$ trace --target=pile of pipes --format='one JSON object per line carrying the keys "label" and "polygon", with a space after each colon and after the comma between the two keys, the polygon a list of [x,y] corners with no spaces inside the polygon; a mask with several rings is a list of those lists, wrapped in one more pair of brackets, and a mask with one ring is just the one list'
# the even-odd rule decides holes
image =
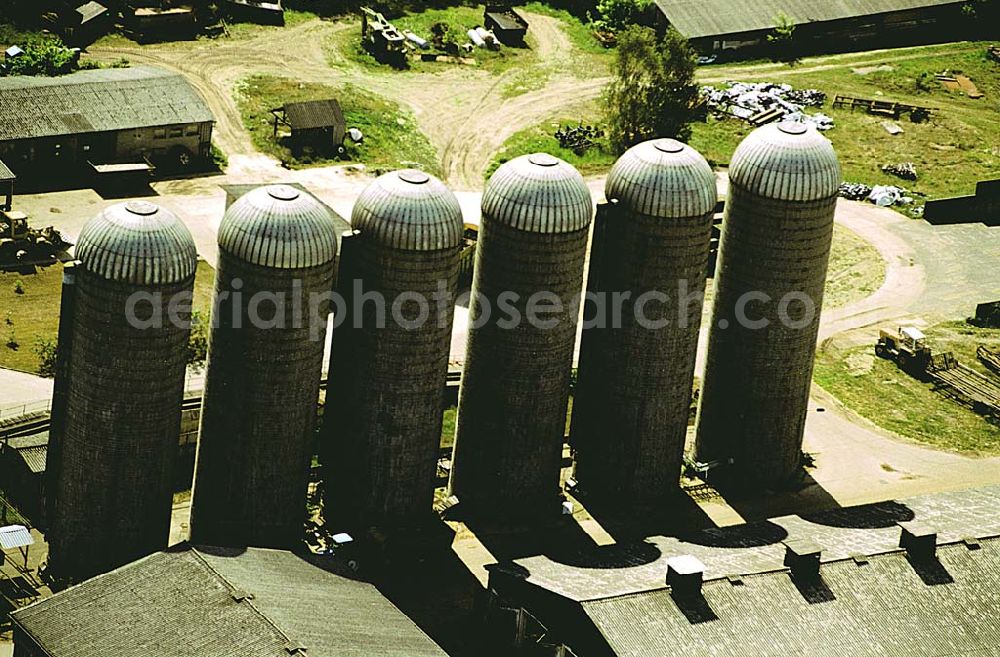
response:
{"label": "pile of pipes", "polygon": [[917,180],[917,174],[915,166],[912,162],[905,162],[907,163],[889,164],[883,165],[881,168],[883,172],[900,178],[906,180],[914,181]]}
{"label": "pile of pipes", "polygon": [[890,207],[900,205],[909,205],[915,202],[909,191],[903,188],[895,186],[870,186],[860,183],[845,182],[840,185],[839,195],[843,198],[856,201],[868,201],[880,207]]}
{"label": "pile of pipes", "polygon": [[596,145],[596,140],[604,136],[604,132],[595,126],[585,125],[581,123],[577,126],[560,127],[554,134],[559,143],[562,148],[573,150],[577,155],[581,155]]}
{"label": "pile of pipes", "polygon": [[834,127],[833,118],[821,113],[805,114],[805,107],[821,107],[826,102],[826,94],[816,89],[795,89],[789,84],[729,82],[722,88],[710,86],[702,87],[701,94],[709,109],[717,113],[750,121],[755,117],[770,112],[777,118],[788,121],[797,121],[812,124],[819,130],[825,131]]}

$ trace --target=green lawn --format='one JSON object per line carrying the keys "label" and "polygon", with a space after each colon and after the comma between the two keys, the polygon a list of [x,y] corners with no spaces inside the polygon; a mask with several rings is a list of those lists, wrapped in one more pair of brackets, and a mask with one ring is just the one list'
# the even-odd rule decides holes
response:
{"label": "green lawn", "polygon": [[435,174],[439,174],[439,165],[436,151],[420,130],[412,114],[391,101],[353,85],[334,87],[319,84],[305,83],[286,78],[258,75],[245,79],[237,89],[236,98],[243,120],[257,149],[297,167],[332,163],[329,159],[294,160],[290,151],[274,138],[271,109],[290,102],[336,97],[342,106],[348,127],[358,127],[366,137],[361,145],[348,144],[348,157],[369,167],[373,173],[407,167],[421,168]]}
{"label": "green lawn", "polygon": [[518,132],[508,139],[489,165],[485,174],[486,179],[502,164],[521,155],[537,152],[545,152],[556,156],[575,166],[585,175],[605,173],[616,159],[603,139],[595,147],[580,155],[569,149],[562,148],[554,135],[559,126],[576,126],[580,121],[580,117],[561,117]]}
{"label": "green lawn", "polygon": [[[973,193],[977,181],[995,178],[1000,167],[1000,66],[987,59],[983,43],[959,43],[903,51],[907,59],[896,59],[896,50],[885,53],[885,63],[894,69],[858,74],[848,67],[805,71],[824,64],[830,58],[816,57],[795,66],[777,65],[760,73],[760,63],[700,68],[699,78],[724,77],[733,81],[786,82],[798,88],[818,88],[830,98],[824,107],[808,110],[825,112],[834,118],[837,127],[825,133],[837,150],[844,172],[844,179],[869,184],[896,184],[931,199]],[[578,165],[584,173],[602,173],[615,159],[609,152],[591,153],[581,159],[557,147],[551,124],[563,115],[517,133],[506,142],[487,172],[491,172],[502,162],[530,151],[545,150]],[[915,124],[904,118],[899,123],[905,133],[891,137],[881,124],[885,119],[859,111],[831,108],[836,94],[892,100],[940,109],[930,122]],[[704,123],[694,123],[690,143],[715,166],[726,166],[739,143],[752,129],[743,121],[710,119]],[[927,92],[916,85],[922,73],[946,72],[968,74],[986,97],[976,100],[933,83]],[[904,181],[880,171],[883,163],[914,162],[920,178],[914,182]],[[583,115],[572,117],[570,121],[601,122],[601,114],[597,104],[590,104]]]}
{"label": "green lawn", "polygon": [[[921,383],[898,369],[894,363],[874,357],[873,346],[878,334],[873,330],[871,344],[842,351],[824,351],[817,356],[814,380],[846,406],[879,426],[907,438],[936,447],[973,454],[1000,455],[1000,429],[966,407],[935,392],[930,384]],[[963,364],[985,372],[975,357],[976,344],[984,343],[1000,350],[1000,331],[979,329],[957,322],[950,322],[929,328],[925,331],[935,352],[952,351]]]}
{"label": "green lawn", "polygon": [[[0,306],[3,310],[2,324],[2,343],[0,347],[0,367],[15,369],[28,372],[36,372],[40,362],[34,346],[41,340],[57,341],[62,277],[62,265],[58,264],[44,268],[38,268],[36,273],[27,275],[14,273],[0,272]],[[199,261],[195,279],[194,308],[207,313],[210,307],[214,286],[215,271],[206,261]],[[23,292],[19,294],[14,291],[18,281]],[[12,341],[18,344],[16,349],[7,344]]]}

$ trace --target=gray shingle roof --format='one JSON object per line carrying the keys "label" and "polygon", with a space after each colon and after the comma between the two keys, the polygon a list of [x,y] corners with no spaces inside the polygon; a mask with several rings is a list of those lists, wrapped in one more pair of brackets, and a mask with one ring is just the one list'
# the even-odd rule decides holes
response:
{"label": "gray shingle roof", "polygon": [[[529,589],[513,584],[514,604],[521,595],[543,624],[568,605],[577,610],[577,620],[590,625],[563,630],[571,646],[579,637],[600,636],[607,645],[593,654],[632,657],[655,655],[713,655],[721,657],[809,655],[813,657],[933,656],[1000,656],[1000,488],[994,486],[775,519],[771,521],[691,532],[682,539],[658,536],[641,545],[576,556],[571,563],[558,563],[546,557],[527,558],[497,569],[499,589],[503,595],[509,581],[526,581]],[[700,598],[675,598],[665,583],[668,558],[691,554],[706,565]],[[822,551],[821,583],[806,584],[792,579],[784,563],[785,543],[811,541]],[[913,521],[937,531],[937,562],[912,559],[900,547],[900,523]],[[562,597],[562,606],[547,607],[550,596],[536,597],[530,585]]]}
{"label": "gray shingle roof", "polygon": [[822,576],[827,594],[800,591],[787,573],[760,574],[743,578],[738,586],[722,579],[703,585],[704,606],[679,604],[664,590],[584,603],[583,608],[618,657],[647,657],[652,654],[752,655],[756,657],[786,657],[793,654],[826,657],[893,655],[975,656],[996,655],[1000,649],[1000,540],[988,540],[974,551],[959,543],[938,549],[940,564],[955,581],[940,585],[928,585],[902,552],[870,557],[863,566],[850,559],[822,566]]}
{"label": "gray shingle roof", "polygon": [[49,438],[49,431],[27,436],[16,437],[8,439],[7,448],[13,450],[25,463],[32,473],[36,474],[45,473],[47,449]]}
{"label": "gray shingle roof", "polygon": [[[444,657],[445,653],[370,584],[348,580],[312,565],[289,552],[257,549],[226,553],[206,548],[157,553],[13,613],[13,620],[52,657],[288,657],[297,654],[320,657]],[[289,645],[305,646],[306,653],[288,652]]]}
{"label": "gray shingle roof", "polygon": [[207,122],[215,121],[211,111],[193,86],[182,75],[155,67],[138,66],[130,68],[89,70],[58,77],[13,76],[0,78],[0,141],[124,130],[148,127]]}
{"label": "gray shingle roof", "polygon": [[680,33],[689,39],[712,36],[718,36],[771,29],[775,27],[775,19],[782,12],[788,16],[797,24],[837,20],[851,17],[963,3],[955,0],[756,0],[752,2],[734,2],[730,0],[655,0],[661,11]]}

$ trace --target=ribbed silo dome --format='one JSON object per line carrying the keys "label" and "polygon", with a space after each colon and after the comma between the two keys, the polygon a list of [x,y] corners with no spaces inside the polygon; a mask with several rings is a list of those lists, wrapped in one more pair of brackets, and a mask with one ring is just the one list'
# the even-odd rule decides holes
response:
{"label": "ribbed silo dome", "polygon": [[713,210],[717,202],[715,176],[705,158],[693,148],[673,139],[657,139],[641,143],[629,149],[614,164],[607,179],[605,189],[607,198],[616,200],[626,209],[647,216],[662,218],[676,218],[702,216]]}
{"label": "ribbed silo dome", "polygon": [[592,219],[593,209],[591,195],[581,174],[565,161],[543,153],[519,156],[500,166],[488,181],[482,201],[482,213],[494,220],[520,230],[539,233],[563,233],[577,231],[587,227]]}
{"label": "ribbed silo dome", "polygon": [[336,255],[336,229],[328,209],[310,195],[287,185],[270,185],[252,190],[235,202],[226,213],[219,228],[218,243],[221,249],[245,262],[269,268],[292,269],[313,267],[332,261]]}
{"label": "ribbed silo dome", "polygon": [[133,201],[108,207],[85,224],[77,240],[75,256],[89,271],[108,280],[137,285],[166,285],[180,282],[193,275],[197,266],[197,253],[195,244],[187,227],[171,212],[154,204],[143,201]]}
{"label": "ribbed silo dome", "polygon": [[832,144],[813,127],[798,122],[783,122],[758,128],[745,138],[733,155],[730,166],[730,181],[753,193],[773,199],[793,201],[812,201],[830,197],[836,194],[842,181],[841,170]]}
{"label": "ribbed silo dome", "polygon": [[408,169],[384,174],[368,185],[358,198],[352,212],[352,227],[372,236],[381,244],[394,249],[424,251],[438,250],[457,247],[462,243],[464,226],[461,209],[457,198],[440,180],[419,170]]}

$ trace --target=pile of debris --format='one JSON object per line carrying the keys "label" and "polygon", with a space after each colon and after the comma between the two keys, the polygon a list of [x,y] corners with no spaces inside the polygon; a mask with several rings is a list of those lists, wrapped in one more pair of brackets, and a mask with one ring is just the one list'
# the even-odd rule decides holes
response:
{"label": "pile of debris", "polygon": [[562,148],[573,150],[578,155],[582,155],[588,150],[596,145],[596,140],[604,137],[604,131],[596,127],[588,125],[583,125],[582,122],[577,126],[560,127],[554,134],[559,143]]}
{"label": "pile of debris", "polygon": [[906,163],[886,164],[881,167],[881,170],[886,173],[900,178],[905,180],[916,181],[918,177],[915,165],[911,162],[904,162]]}
{"label": "pile of debris", "polygon": [[812,124],[819,130],[829,130],[835,126],[832,118],[822,113],[806,114],[805,107],[821,107],[826,101],[826,93],[815,89],[796,89],[787,84],[728,82],[723,88],[708,86],[702,87],[701,94],[709,110],[721,115],[737,117],[754,125],[763,125],[777,120],[796,121]]}
{"label": "pile of debris", "polygon": [[987,54],[989,58],[996,62],[1000,63],[1000,47],[996,46],[990,46],[987,50]]}
{"label": "pile of debris", "polygon": [[848,200],[861,201],[868,201],[880,207],[888,207],[913,204],[914,199],[906,189],[896,186],[869,186],[863,183],[845,182],[840,185],[839,196]]}

